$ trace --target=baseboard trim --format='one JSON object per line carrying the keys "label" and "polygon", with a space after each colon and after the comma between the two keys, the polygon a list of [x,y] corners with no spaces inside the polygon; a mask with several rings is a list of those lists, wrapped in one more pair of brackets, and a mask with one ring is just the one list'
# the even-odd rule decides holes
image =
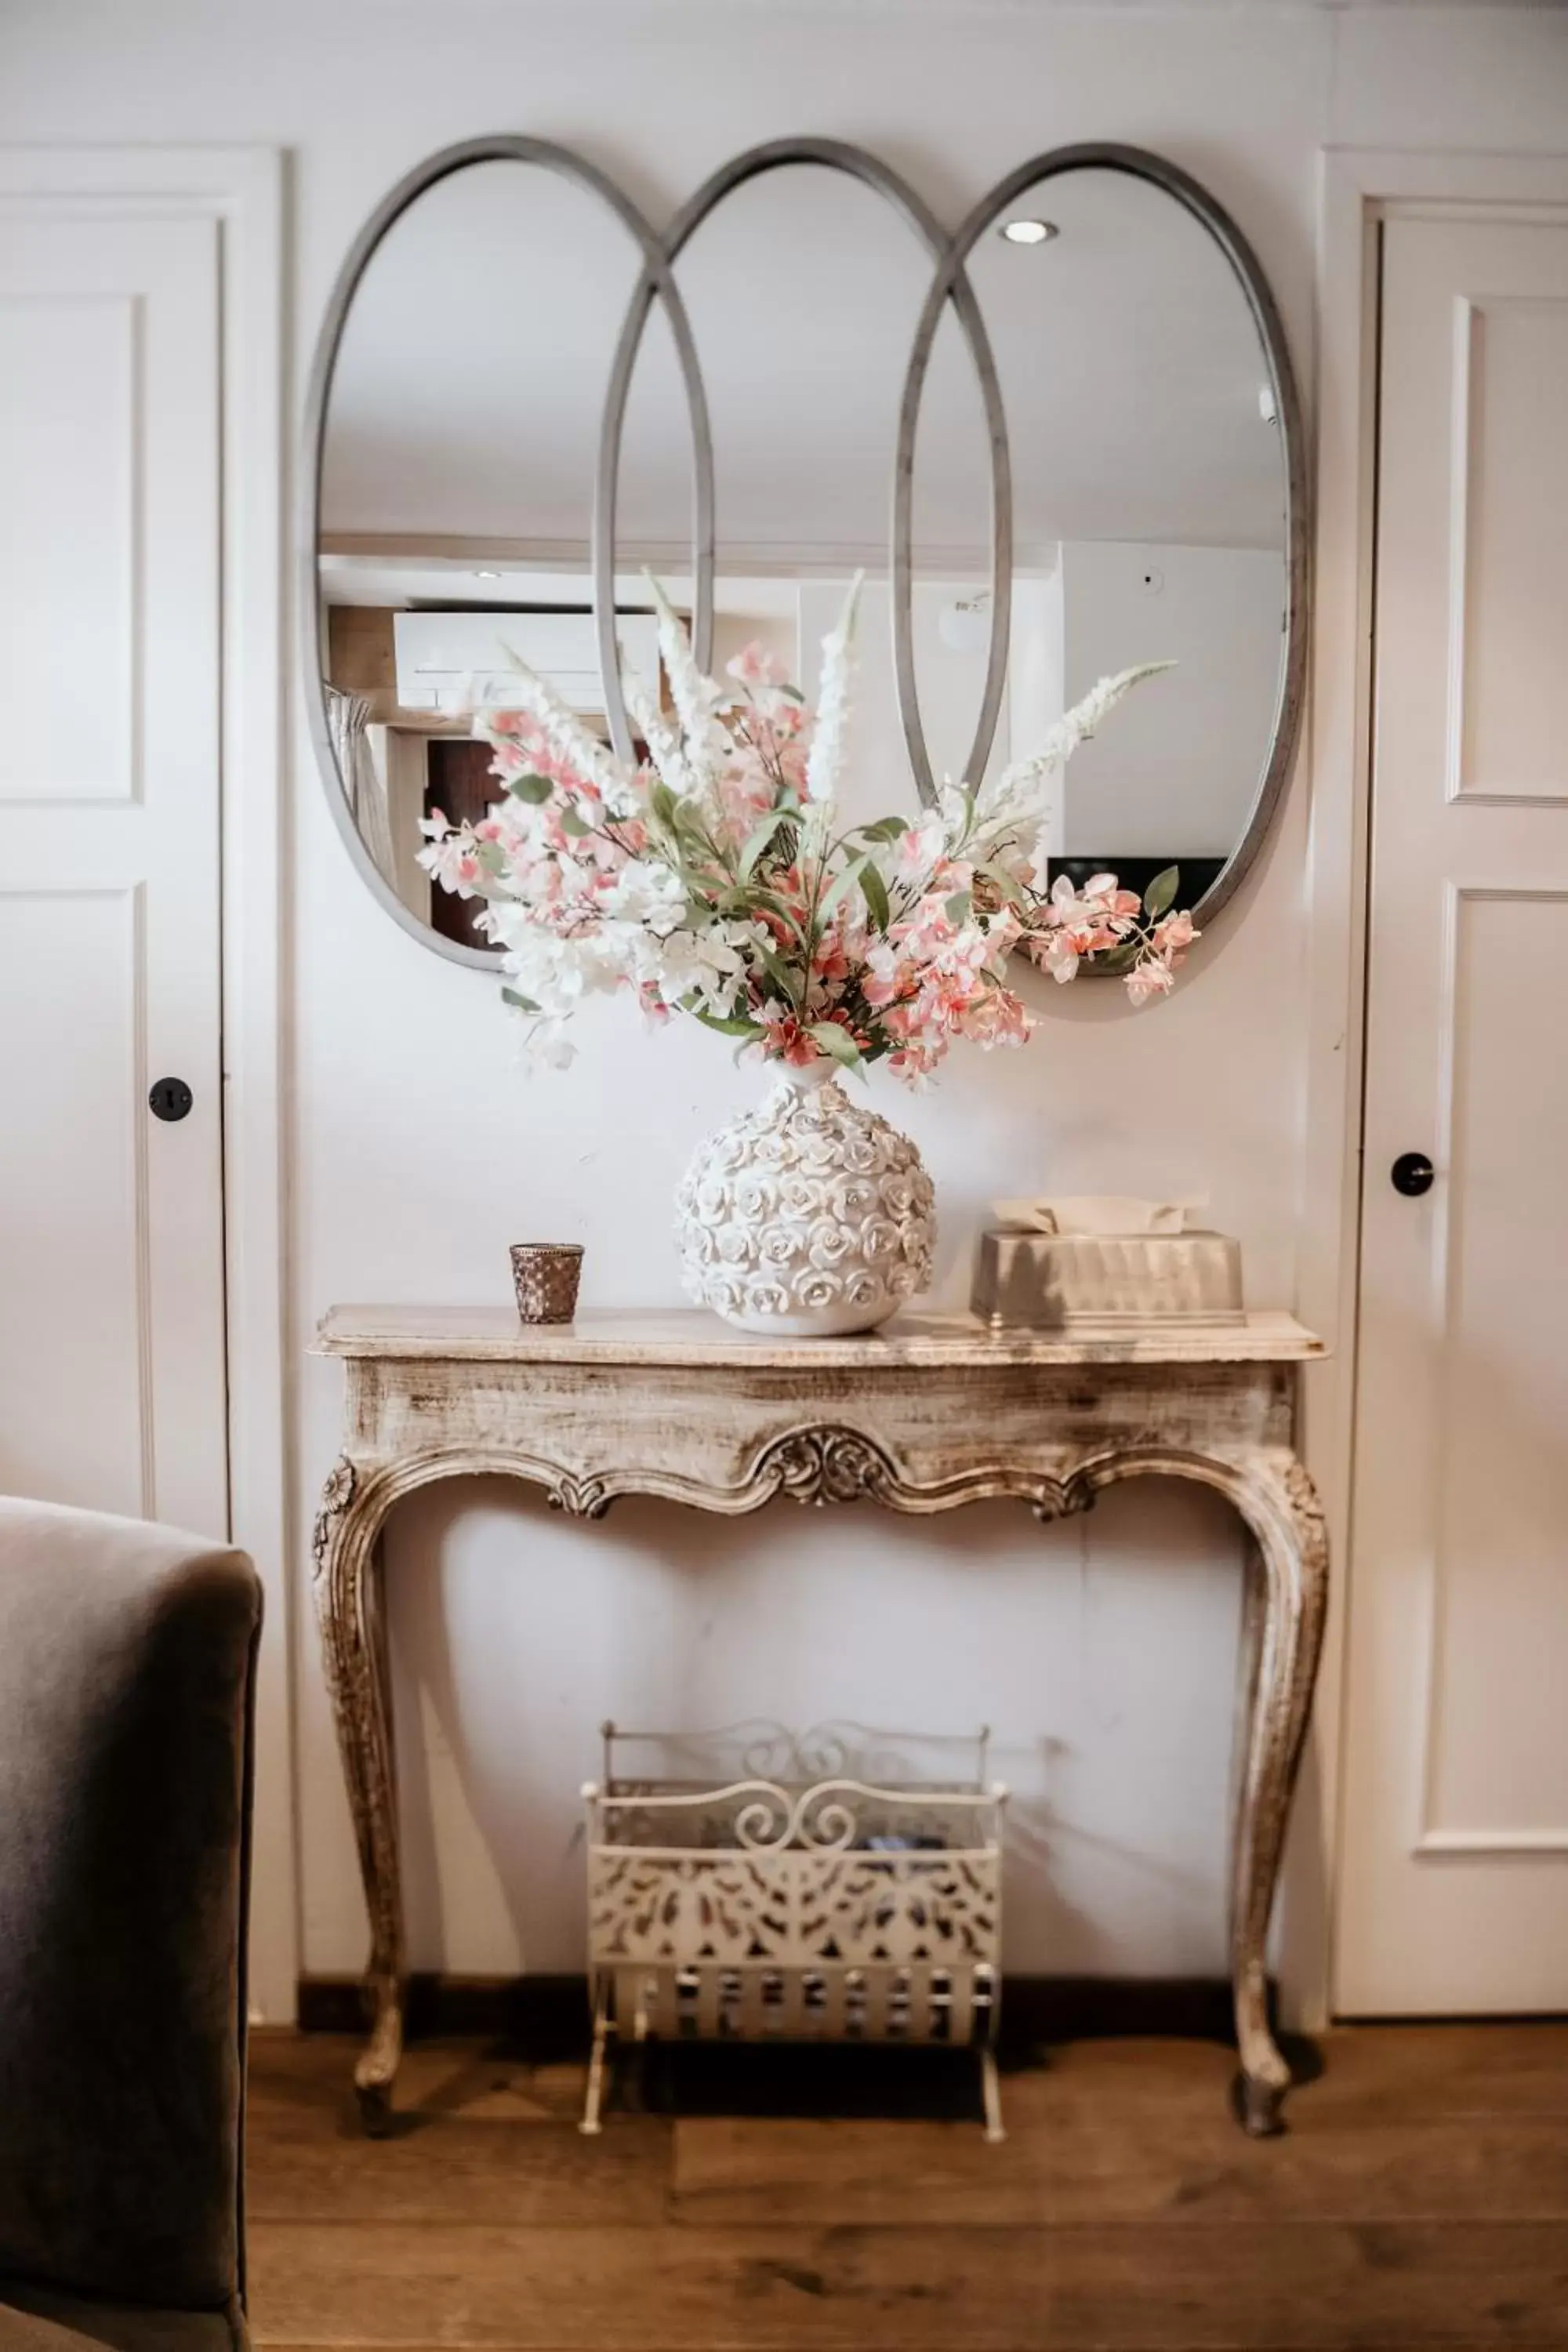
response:
{"label": "baseboard trim", "polygon": [[[1142,2036],[1194,2038],[1228,2043],[1234,2040],[1230,1986],[1222,1979],[1017,1975],[1005,1978],[1002,2010],[1004,2042],[1018,2052],[1038,2044],[1089,2039]],[[588,2007],[584,1979],[579,1976],[543,1975],[511,1978],[416,1973],[409,1980],[405,2024],[408,2039],[483,2037],[505,2041],[521,2052],[541,2057],[577,2054],[588,2047]],[[366,2024],[363,1987],[356,1978],[312,1975],[299,1980],[298,2025],[305,2032],[357,2034]],[[1270,2016],[1276,2018],[1276,1988],[1270,1983]]]}

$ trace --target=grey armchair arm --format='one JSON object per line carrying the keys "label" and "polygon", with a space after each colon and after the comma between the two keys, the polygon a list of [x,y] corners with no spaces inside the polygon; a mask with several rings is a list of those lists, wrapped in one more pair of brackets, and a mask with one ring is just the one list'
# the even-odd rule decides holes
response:
{"label": "grey armchair arm", "polygon": [[35,1503],[0,1499],[0,2352],[80,2343],[165,2347],[244,2345],[242,2153],[252,1712],[261,1589],[246,1556],[165,1528]]}

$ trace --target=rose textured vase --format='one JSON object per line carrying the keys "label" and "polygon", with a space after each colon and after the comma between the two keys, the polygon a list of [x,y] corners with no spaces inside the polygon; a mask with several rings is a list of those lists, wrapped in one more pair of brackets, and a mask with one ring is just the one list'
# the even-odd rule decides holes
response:
{"label": "rose textured vase", "polygon": [[826,1064],[780,1073],[763,1101],[702,1142],[678,1193],[678,1234],[687,1295],[746,1331],[785,1336],[832,1336],[873,1329],[929,1283],[935,1234],[932,1186],[913,1144],[882,1118],[847,1096]]}

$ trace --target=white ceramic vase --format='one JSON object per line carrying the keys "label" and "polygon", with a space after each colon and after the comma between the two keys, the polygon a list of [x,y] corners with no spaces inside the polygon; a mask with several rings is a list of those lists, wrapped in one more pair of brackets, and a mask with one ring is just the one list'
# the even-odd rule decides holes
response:
{"label": "white ceramic vase", "polygon": [[682,1279],[688,1296],[744,1330],[771,1336],[834,1336],[873,1329],[929,1283],[935,1234],[932,1186],[913,1144],[885,1119],[846,1094],[829,1063],[781,1070],[762,1104],[734,1119],[700,1145],[676,1197]]}

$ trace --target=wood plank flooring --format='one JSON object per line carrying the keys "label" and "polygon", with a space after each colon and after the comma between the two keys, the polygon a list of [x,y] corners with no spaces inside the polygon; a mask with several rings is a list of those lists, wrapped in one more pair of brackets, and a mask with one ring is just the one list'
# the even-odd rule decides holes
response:
{"label": "wood plank flooring", "polygon": [[664,2113],[613,2111],[598,2141],[580,2137],[581,2067],[531,2063],[476,2042],[416,2044],[404,2063],[397,2136],[370,2143],[353,2130],[347,2090],[355,2044],[336,2037],[257,2035],[252,2051],[248,2209],[253,2331],[267,2352],[324,2352],[324,2347],[504,2347],[509,2352],[1481,2352],[1484,2347],[1568,2347],[1568,2024],[1346,2029],[1321,2041],[1322,2073],[1293,2094],[1288,2136],[1248,2143],[1225,2109],[1232,2054],[1207,2043],[1132,2040],[1068,2044],[1004,2077],[1008,2142],[989,2147],[935,2059],[910,2053],[858,2083],[851,2117],[792,2113],[792,2061],[777,2053],[683,2053],[654,2081]]}

